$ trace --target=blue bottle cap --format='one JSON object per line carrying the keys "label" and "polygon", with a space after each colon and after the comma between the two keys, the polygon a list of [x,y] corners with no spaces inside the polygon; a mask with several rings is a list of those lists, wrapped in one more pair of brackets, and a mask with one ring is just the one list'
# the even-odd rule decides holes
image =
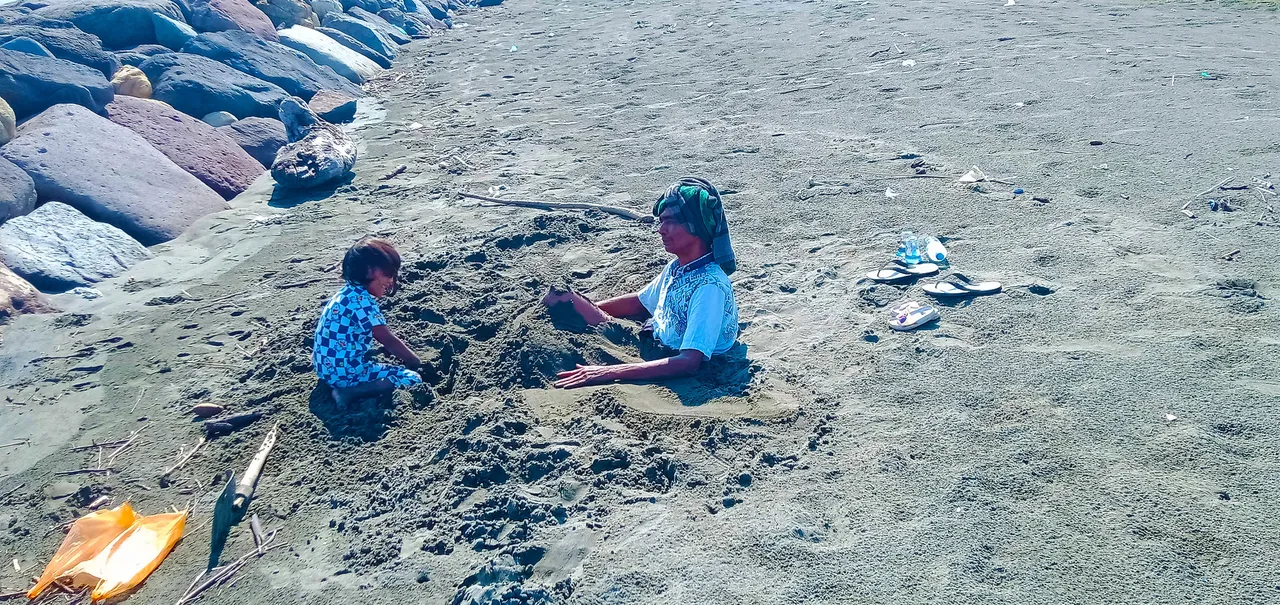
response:
{"label": "blue bottle cap", "polygon": [[1026,192],[1022,189],[1020,188],[1013,190],[1014,195],[1020,195]]}

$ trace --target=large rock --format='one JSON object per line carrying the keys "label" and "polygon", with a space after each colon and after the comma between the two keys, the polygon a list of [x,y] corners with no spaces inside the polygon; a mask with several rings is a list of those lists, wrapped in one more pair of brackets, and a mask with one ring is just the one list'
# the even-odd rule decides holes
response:
{"label": "large rock", "polygon": [[322,20],[328,13],[333,12],[342,13],[344,9],[341,3],[337,0],[311,0],[310,5],[318,19]]}
{"label": "large rock", "polygon": [[272,41],[278,40],[274,25],[264,13],[247,0],[191,0],[191,24],[200,32],[242,31],[253,34],[261,38]]}
{"label": "large rock", "polygon": [[353,168],[357,157],[357,151],[354,142],[338,127],[321,120],[300,99],[294,98],[283,102],[280,107],[280,115],[290,142],[279,150],[271,169],[272,174],[279,186],[298,189],[314,188],[334,183],[349,174]]}
{"label": "large rock", "polygon": [[155,56],[139,66],[153,83],[153,99],[160,100],[191,116],[202,116],[218,111],[226,111],[241,119],[252,116],[277,117],[279,103],[290,96],[279,87],[202,56],[182,53]]}
{"label": "large rock", "polygon": [[32,211],[36,206],[37,196],[33,180],[20,168],[7,160],[0,158],[0,224],[15,217],[24,215]]}
{"label": "large rock", "polygon": [[106,48],[121,49],[143,44],[156,43],[155,32],[151,19],[151,13],[159,13],[177,20],[184,20],[183,13],[178,4],[170,0],[39,0],[40,7],[34,12],[41,17],[72,22],[81,30],[97,36]]}
{"label": "large rock", "polygon": [[23,123],[14,140],[0,148],[0,155],[17,165],[33,178],[40,201],[60,201],[75,207],[93,219],[115,225],[143,244],[150,245],[173,239],[202,216],[229,207],[219,195],[175,164],[136,133],[80,106],[60,104]]}
{"label": "large rock", "polygon": [[404,31],[373,12],[364,9],[359,7],[354,7],[348,10],[348,15],[364,21],[371,24],[393,41],[398,44],[408,44],[412,40]]}
{"label": "large rock", "polygon": [[357,109],[357,99],[348,95],[332,91],[325,90],[317,93],[308,103],[308,107],[320,118],[331,123],[346,123],[354,120]]}
{"label": "large rock", "polygon": [[227,200],[246,190],[262,172],[262,166],[231,139],[203,121],[182,113],[162,102],[121,96],[106,107],[107,117],[113,122],[129,129],[139,135],[173,162],[211,188]]}
{"label": "large rock", "polygon": [[338,30],[356,40],[376,53],[392,61],[396,56],[398,45],[373,25],[345,14],[330,13],[324,20],[324,27]]}
{"label": "large rock", "polygon": [[265,168],[270,168],[279,149],[288,143],[287,134],[283,123],[278,120],[269,118],[251,117],[236,122],[227,126],[218,128],[219,132],[223,132],[254,158]]}
{"label": "large rock", "polygon": [[152,20],[158,44],[175,51],[181,50],[183,46],[199,34],[188,24],[158,13],[152,13]]}
{"label": "large rock", "polygon": [[54,56],[50,50],[38,42],[28,37],[14,37],[5,42],[0,43],[0,48],[39,56],[53,58]]}
{"label": "large rock", "polygon": [[42,294],[26,280],[14,273],[0,262],[0,324],[7,323],[19,314],[50,312],[54,310]]}
{"label": "large rock", "polygon": [[126,65],[117,72],[111,81],[117,96],[125,96],[149,99],[152,93],[152,87],[145,75],[138,67]]}
{"label": "large rock", "polygon": [[280,43],[306,55],[318,65],[326,66],[354,83],[362,83],[378,74],[382,69],[379,65],[357,52],[341,44],[329,36],[310,28],[297,26],[279,31]]}
{"label": "large rock", "polygon": [[317,24],[311,6],[303,0],[256,0],[255,4],[271,21],[277,28],[286,28],[296,26],[304,26],[311,27]]}
{"label": "large rock", "polygon": [[315,30],[336,41],[343,46],[351,50],[372,61],[380,67],[388,69],[392,66],[392,62],[390,58],[379,53],[343,32],[332,28],[320,27]]}
{"label": "large rock", "polygon": [[204,56],[279,86],[290,94],[309,99],[320,89],[331,89],[355,95],[361,95],[360,89],[328,67],[320,66],[303,54],[278,43],[266,41],[244,32],[227,31],[202,34],[184,47],[183,52]]}
{"label": "large rock", "polygon": [[55,57],[90,67],[99,71],[108,77],[119,67],[119,62],[111,51],[103,49],[101,38],[81,30],[70,22],[33,17],[28,21],[4,25],[0,25],[0,40],[15,40],[21,38],[26,38],[37,42]]}
{"label": "large rock", "polygon": [[101,72],[83,65],[55,58],[42,57],[14,51],[0,49],[0,96],[10,104],[18,119],[23,119],[59,103],[75,103],[99,112],[114,96],[113,87]]}
{"label": "large rock", "polygon": [[163,54],[170,54],[175,52],[168,48],[157,44],[151,44],[147,45],[142,45],[123,51],[116,52],[115,55],[122,65],[126,65],[139,66],[151,57]]}
{"label": "large rock", "polygon": [[11,106],[2,98],[0,98],[0,145],[8,143],[16,134],[16,116]]}
{"label": "large rock", "polygon": [[58,292],[95,283],[121,274],[134,264],[151,256],[149,251],[123,231],[108,224],[94,221],[72,207],[56,201],[44,204],[30,214],[7,222],[0,226],[0,261],[41,291]]}
{"label": "large rock", "polygon": [[349,10],[354,7],[364,8],[366,10],[376,11],[382,8],[381,3],[377,0],[340,0],[344,11]]}

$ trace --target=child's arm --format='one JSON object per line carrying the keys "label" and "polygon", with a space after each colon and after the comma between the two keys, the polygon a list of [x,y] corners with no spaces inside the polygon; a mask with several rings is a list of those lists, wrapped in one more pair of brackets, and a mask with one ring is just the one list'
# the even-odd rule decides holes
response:
{"label": "child's arm", "polygon": [[612,317],[636,317],[645,316],[649,314],[648,310],[643,306],[637,294],[633,293],[622,296],[606,300],[598,304],[599,308]]}
{"label": "child's arm", "polygon": [[573,370],[559,373],[555,386],[562,388],[572,388],[605,383],[621,380],[647,380],[690,375],[699,370],[704,360],[703,352],[693,349],[685,349],[673,357],[645,362],[606,366],[589,366],[579,365]]}
{"label": "child's arm", "polygon": [[375,339],[387,349],[387,351],[404,362],[409,368],[416,368],[421,365],[421,361],[417,355],[399,338],[384,324],[375,326],[371,329]]}

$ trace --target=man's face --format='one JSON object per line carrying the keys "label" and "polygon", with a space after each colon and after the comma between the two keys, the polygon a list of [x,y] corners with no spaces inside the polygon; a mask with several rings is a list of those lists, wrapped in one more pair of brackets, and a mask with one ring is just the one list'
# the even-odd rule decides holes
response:
{"label": "man's face", "polygon": [[699,239],[687,229],[677,209],[673,208],[667,208],[658,216],[658,232],[661,237],[664,248],[668,253],[677,254],[695,245]]}

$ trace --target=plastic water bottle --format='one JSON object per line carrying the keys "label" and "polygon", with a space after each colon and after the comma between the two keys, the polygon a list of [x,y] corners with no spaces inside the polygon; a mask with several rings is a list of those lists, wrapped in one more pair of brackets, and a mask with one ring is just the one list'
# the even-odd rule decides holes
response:
{"label": "plastic water bottle", "polygon": [[900,245],[896,255],[899,259],[908,264],[916,264],[921,262],[921,258],[919,246],[919,241],[916,235],[910,231],[903,231],[900,237]]}
{"label": "plastic water bottle", "polygon": [[925,240],[924,247],[925,249],[924,254],[925,258],[928,262],[939,263],[945,263],[947,260],[947,251],[943,245],[936,237],[928,236]]}

